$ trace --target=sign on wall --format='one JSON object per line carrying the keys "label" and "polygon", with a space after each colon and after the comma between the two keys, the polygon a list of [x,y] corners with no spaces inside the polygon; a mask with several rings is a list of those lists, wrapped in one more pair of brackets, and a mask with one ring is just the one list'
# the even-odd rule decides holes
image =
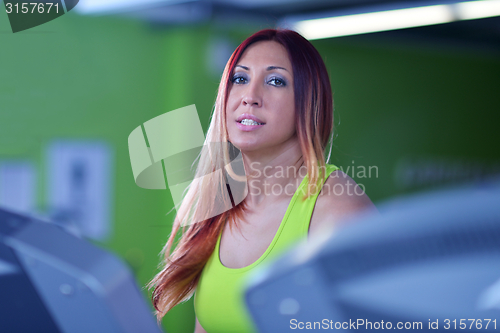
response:
{"label": "sign on wall", "polygon": [[106,143],[98,141],[79,141],[61,140],[50,143],[46,150],[47,195],[50,214],[51,219],[58,223],[75,230],[83,236],[94,239],[102,240],[108,236],[111,230],[112,184],[112,153],[110,148]]}

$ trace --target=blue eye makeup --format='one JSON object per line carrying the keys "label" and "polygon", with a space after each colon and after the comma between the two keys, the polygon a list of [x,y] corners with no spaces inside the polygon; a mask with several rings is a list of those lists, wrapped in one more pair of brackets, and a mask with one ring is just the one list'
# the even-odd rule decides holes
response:
{"label": "blue eye makeup", "polygon": [[246,76],[244,74],[240,73],[235,73],[232,78],[231,81],[232,83],[237,84],[242,84],[247,82],[248,80]]}
{"label": "blue eye makeup", "polygon": [[267,81],[267,83],[277,87],[283,87],[287,85],[287,83],[283,78],[276,76],[271,76]]}
{"label": "blue eye makeup", "polygon": [[[273,75],[267,78],[266,77],[265,83],[275,87],[283,87],[287,86],[287,81],[283,78],[279,76]],[[232,76],[231,81],[234,84],[246,84],[250,80],[247,74],[241,72],[237,72]]]}

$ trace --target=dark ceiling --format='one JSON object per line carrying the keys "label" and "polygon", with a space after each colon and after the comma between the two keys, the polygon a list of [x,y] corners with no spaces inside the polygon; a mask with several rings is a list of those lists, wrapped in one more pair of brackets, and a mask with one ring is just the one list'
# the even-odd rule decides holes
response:
{"label": "dark ceiling", "polygon": [[[364,12],[374,10],[380,10],[414,6],[454,3],[458,0],[452,1],[447,0],[437,1],[350,0],[204,0],[172,1],[167,0],[154,4],[131,7],[115,10],[113,14],[135,17],[146,21],[156,28],[166,28],[176,25],[197,24],[211,22],[222,25],[235,25],[242,24],[246,25],[269,26],[276,25],[290,17],[295,18],[323,17]],[[453,43],[500,51],[500,17],[496,17],[465,21],[461,21],[437,25],[383,32],[357,37],[360,38],[372,37],[410,39]]]}

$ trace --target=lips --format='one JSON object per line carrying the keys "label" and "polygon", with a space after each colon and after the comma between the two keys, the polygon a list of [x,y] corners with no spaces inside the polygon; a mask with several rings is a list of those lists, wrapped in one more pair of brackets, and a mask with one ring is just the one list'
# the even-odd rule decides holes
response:
{"label": "lips", "polygon": [[246,113],[245,113],[241,115],[236,119],[236,127],[240,130],[244,132],[250,132],[255,131],[259,129],[265,125],[265,122],[253,115]]}
{"label": "lips", "polygon": [[242,120],[246,119],[250,119],[258,123],[264,124],[266,123],[257,117],[253,115],[246,113],[245,113],[241,115],[235,120],[239,123],[241,123]]}

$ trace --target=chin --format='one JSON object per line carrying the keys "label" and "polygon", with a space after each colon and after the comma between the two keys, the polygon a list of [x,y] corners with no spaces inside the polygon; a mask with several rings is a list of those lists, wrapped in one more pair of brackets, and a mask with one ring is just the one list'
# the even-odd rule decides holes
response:
{"label": "chin", "polygon": [[262,148],[261,145],[251,142],[232,141],[230,140],[231,143],[243,153],[248,152],[256,151]]}
{"label": "chin", "polygon": [[238,135],[241,133],[232,133],[230,130],[228,137],[228,139],[231,143],[233,145],[237,148],[242,151],[252,151],[259,148],[259,147],[263,144],[259,142],[258,138],[245,137],[244,135]]}

